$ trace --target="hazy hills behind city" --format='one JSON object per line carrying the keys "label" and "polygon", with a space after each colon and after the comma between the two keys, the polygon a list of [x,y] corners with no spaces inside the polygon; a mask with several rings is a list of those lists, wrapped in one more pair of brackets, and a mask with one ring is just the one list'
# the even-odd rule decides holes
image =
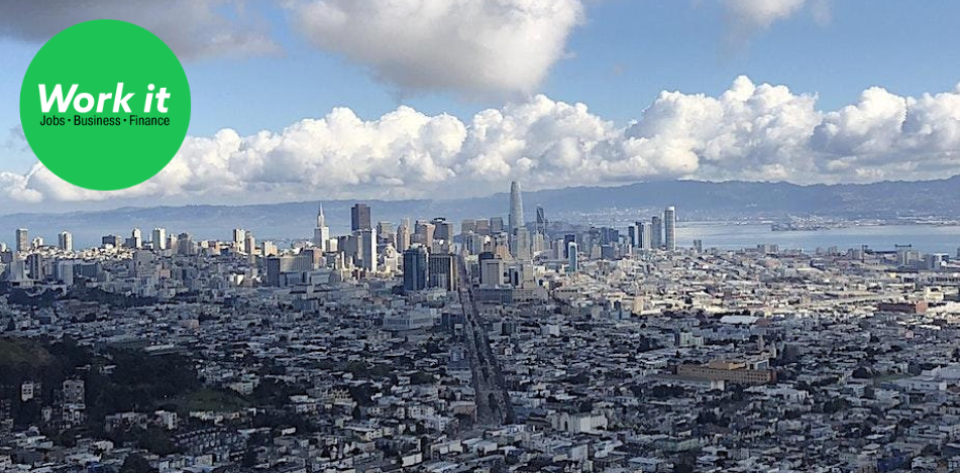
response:
{"label": "hazy hills behind city", "polygon": [[[946,220],[960,218],[960,175],[946,180],[802,186],[787,183],[670,181],[631,184],[617,187],[582,187],[524,192],[523,197],[527,221],[533,220],[536,205],[543,206],[549,220],[599,224],[616,224],[657,212],[667,205],[678,207],[678,219],[704,221],[784,220],[793,217],[818,217],[853,220],[860,219],[932,218]],[[189,232],[197,238],[227,238],[232,228],[240,227],[253,231],[258,238],[309,238],[314,225],[318,201],[258,205],[196,205],[177,207],[130,207],[101,211],[48,214],[41,213],[0,215],[0,241],[11,242],[14,228],[25,227],[33,234],[52,239],[62,230],[72,231],[78,244],[90,244],[105,233],[128,235],[131,228],[140,227],[146,235],[151,228],[164,227],[173,232]],[[505,183],[503,192],[480,198],[443,200],[366,201],[373,209],[373,220],[398,222],[403,217],[428,219],[441,216],[452,220],[507,215],[510,186]],[[323,201],[327,223],[334,233],[349,230],[349,209],[357,199]]]}

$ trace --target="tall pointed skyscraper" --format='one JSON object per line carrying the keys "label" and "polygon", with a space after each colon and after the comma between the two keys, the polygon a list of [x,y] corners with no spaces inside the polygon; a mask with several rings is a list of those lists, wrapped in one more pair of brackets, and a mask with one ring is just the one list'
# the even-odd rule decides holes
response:
{"label": "tall pointed skyscraper", "polygon": [[329,227],[326,227],[322,204],[320,204],[317,217],[317,225],[314,232],[314,246],[325,252],[330,251],[329,246],[330,234]]}
{"label": "tall pointed skyscraper", "polygon": [[524,224],[523,210],[521,188],[518,181],[512,181],[511,185],[510,200],[509,226],[508,230],[511,235],[515,234],[517,229],[523,226]]}

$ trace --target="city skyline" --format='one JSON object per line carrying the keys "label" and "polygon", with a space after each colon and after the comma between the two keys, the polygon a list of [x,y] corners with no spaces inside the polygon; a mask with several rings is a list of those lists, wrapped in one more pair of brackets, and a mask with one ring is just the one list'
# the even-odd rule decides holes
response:
{"label": "city skyline", "polygon": [[[960,473],[960,60],[960,3],[851,0],[90,0],[0,0],[0,316],[0,473]],[[22,89],[64,30],[97,19],[126,21],[156,34],[178,58],[189,81],[190,124],[178,153],[159,174],[131,188],[100,193],[66,184],[36,159],[25,138],[59,172],[16,111],[17,98],[50,91],[46,69]],[[41,116],[41,126],[95,126],[107,100],[120,112],[138,66],[123,54],[153,57],[135,43],[113,35],[49,71],[74,98],[68,101],[82,117]],[[150,161],[142,139],[56,141],[66,167],[100,179]],[[149,72],[143,111],[159,118],[174,89]],[[135,30],[160,49],[179,79],[178,61],[138,27],[105,20],[82,26]],[[84,166],[90,148],[115,161],[106,170]],[[107,75],[120,77],[112,94],[93,95]]]}
{"label": "city skyline", "polygon": [[[185,61],[198,101],[194,129],[171,165],[151,181],[131,189],[109,193],[91,192],[66,185],[37,163],[26,145],[12,111],[0,116],[0,205],[8,211],[70,211],[164,204],[223,203],[271,203],[302,199],[388,199],[481,196],[498,180],[522,180],[528,190],[685,179],[790,182],[802,184],[936,179],[957,175],[958,67],[940,57],[958,43],[948,21],[956,6],[937,2],[908,6],[810,0],[769,3],[744,0],[658,3],[558,1],[552,8],[510,0],[490,9],[479,8],[488,0],[473,0],[458,14],[439,6],[426,12],[436,21],[422,22],[411,16],[416,0],[392,3],[317,0],[251,7],[235,17],[229,13],[239,6],[231,0],[218,9],[207,2],[178,2],[168,13],[138,2],[139,8],[123,9],[112,1],[63,10],[50,2],[30,2],[11,7],[0,24],[0,49],[11,62],[0,77],[0,95],[16,97],[23,69],[45,38],[67,25],[93,17],[116,17],[142,23],[166,39]],[[374,45],[386,40],[377,31],[392,31],[392,20],[411,22],[410,30],[442,42],[448,50],[398,43],[407,53],[393,58],[389,48],[368,49],[354,34],[369,30]],[[493,41],[479,45],[473,37],[450,38],[435,24],[458,24]],[[890,21],[908,17],[927,26],[907,35]],[[198,15],[182,22],[163,22],[177,7]],[[667,33],[684,40],[668,47],[653,39]],[[266,70],[277,75],[262,79],[280,91],[272,94],[259,79]],[[330,84],[306,87],[309,78],[330,78]],[[534,44],[516,39],[526,33],[543,35]],[[884,60],[872,56],[871,45],[884,45]],[[496,27],[509,24],[519,36],[508,36]],[[340,15],[343,25],[325,22],[326,14]],[[627,28],[632,17],[648,27]],[[294,93],[306,94],[307,99],[285,97]],[[624,41],[608,41],[613,31]],[[479,48],[489,54],[468,55]],[[330,39],[344,34],[343,44]]]}
{"label": "city skyline", "polygon": [[[73,235],[61,231],[54,246],[22,227],[14,233],[20,248],[0,248],[0,465],[24,470],[42,463],[81,473],[91,468],[127,473],[134,468],[169,473],[203,465],[255,473],[357,468],[367,471],[470,471],[481,467],[591,471],[634,469],[688,473],[702,466],[734,471],[781,468],[812,472],[837,463],[849,470],[925,465],[942,472],[960,466],[960,456],[942,427],[960,383],[960,346],[955,327],[960,321],[960,251],[943,254],[897,244],[893,249],[833,245],[806,252],[767,243],[731,249],[676,241],[685,223],[683,206],[664,205],[625,227],[572,225],[552,216],[549,206],[537,205],[532,219],[519,218],[524,199],[521,183],[514,182],[497,212],[456,221],[444,217],[384,219],[377,206],[357,201],[332,213],[318,202],[300,225],[313,228],[286,248],[241,224],[211,240],[194,237],[188,228],[131,229],[128,237],[106,234],[97,248],[71,249]],[[837,446],[825,451],[819,438],[795,438],[800,431],[820,432]],[[331,219],[351,222],[342,232],[328,233]],[[309,446],[312,439],[329,448],[290,449],[291,442]],[[790,457],[765,453],[774,447],[791,451]],[[712,454],[746,447],[738,456]],[[936,409],[916,409],[918,399]]]}

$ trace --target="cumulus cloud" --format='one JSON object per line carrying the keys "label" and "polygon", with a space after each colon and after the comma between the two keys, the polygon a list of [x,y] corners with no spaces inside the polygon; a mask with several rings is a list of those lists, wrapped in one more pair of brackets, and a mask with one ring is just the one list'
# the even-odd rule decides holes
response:
{"label": "cumulus cloud", "polygon": [[293,20],[297,28],[318,47],[337,53],[368,68],[374,77],[408,91],[431,90],[449,90],[478,95],[533,92],[546,75],[552,65],[563,57],[567,37],[584,16],[581,0],[390,0],[298,0],[290,4]]}
{"label": "cumulus cloud", "polygon": [[[517,96],[533,93],[555,63],[565,55],[565,44],[572,30],[583,21],[584,7],[582,0],[287,0],[257,3],[258,7],[285,11],[292,27],[318,48],[342,56],[368,70],[376,78],[403,91],[449,91],[470,96]],[[140,25],[160,36],[182,59],[194,59],[233,54],[263,54],[280,49],[269,34],[266,22],[242,0],[114,0],[33,0],[0,2],[0,37],[41,43],[69,26],[85,21],[104,18],[123,20]]]}
{"label": "cumulus cloud", "polygon": [[63,29],[81,22],[98,19],[117,19],[140,25],[158,35],[180,58],[193,59],[228,54],[258,54],[275,51],[277,47],[258,20],[247,14],[242,0],[169,0],[161,2],[150,0],[77,0],[66,2],[59,0],[32,0],[28,1],[7,1],[0,3],[0,36],[26,41],[40,42],[45,41]]}
{"label": "cumulus cloud", "polygon": [[172,163],[153,179],[133,188],[111,192],[88,191],[66,184],[39,164],[27,175],[0,173],[0,198],[22,202],[99,200],[123,197],[125,202],[162,199],[223,202],[328,198],[424,198],[484,195],[512,179],[521,179],[529,189],[673,179],[788,181],[803,184],[941,178],[960,173],[960,89],[917,97],[902,97],[877,87],[865,91],[855,103],[834,111],[818,111],[815,95],[794,93],[782,85],[758,84],[741,76],[720,96],[664,92],[632,123],[621,127],[591,112],[586,105],[562,103],[541,95],[497,109],[482,110],[466,122],[450,115],[426,115],[406,106],[372,120],[364,120],[347,108],[336,108],[322,118],[302,120],[278,132],[265,131],[244,137],[229,128],[207,137],[189,137]]}
{"label": "cumulus cloud", "polygon": [[726,12],[730,29],[728,40],[734,46],[742,45],[756,32],[767,29],[776,22],[791,17],[808,6],[815,21],[822,24],[830,20],[830,11],[827,0],[721,0],[721,4]]}

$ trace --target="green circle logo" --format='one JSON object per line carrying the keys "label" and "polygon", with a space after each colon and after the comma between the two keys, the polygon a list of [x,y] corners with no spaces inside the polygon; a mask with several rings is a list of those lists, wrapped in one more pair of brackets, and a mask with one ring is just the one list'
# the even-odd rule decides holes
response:
{"label": "green circle logo", "polygon": [[92,190],[119,190],[139,184],[153,177],[169,163],[185,140],[191,112],[191,98],[187,77],[177,57],[158,37],[139,26],[116,20],[96,20],[78,24],[64,30],[48,41],[35,56],[25,74],[20,94],[20,114],[24,135],[37,158],[54,174],[73,185]]}

